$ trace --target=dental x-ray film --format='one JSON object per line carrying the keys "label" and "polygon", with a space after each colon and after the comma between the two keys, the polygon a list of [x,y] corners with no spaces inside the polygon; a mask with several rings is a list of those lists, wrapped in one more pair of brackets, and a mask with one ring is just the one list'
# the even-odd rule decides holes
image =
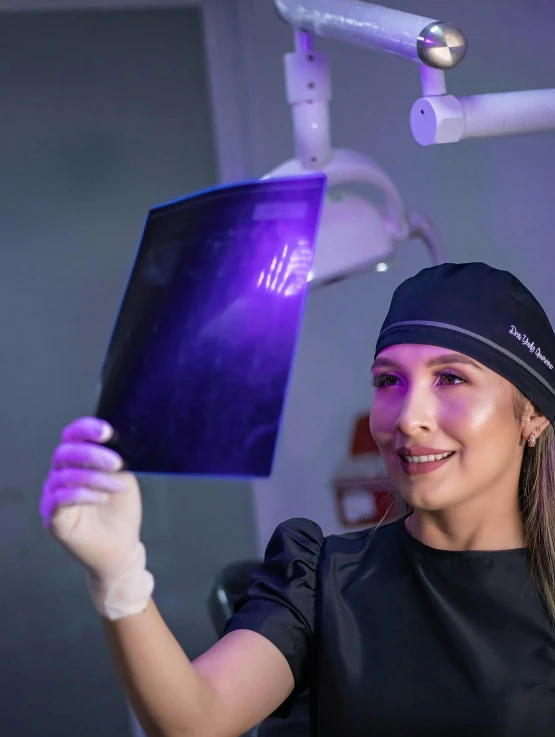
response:
{"label": "dental x-ray film", "polygon": [[114,426],[117,436],[110,446],[119,452],[132,472],[206,476],[267,477],[271,473],[277,438],[304,308],[326,182],[324,175],[262,180],[228,186],[196,194],[150,210],[102,368],[96,414]]}

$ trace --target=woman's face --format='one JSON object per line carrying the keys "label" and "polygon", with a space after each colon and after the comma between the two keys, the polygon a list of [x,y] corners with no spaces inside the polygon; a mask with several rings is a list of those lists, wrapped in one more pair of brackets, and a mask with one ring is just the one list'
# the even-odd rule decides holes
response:
{"label": "woman's face", "polygon": [[522,455],[522,429],[514,414],[514,387],[506,380],[476,361],[456,352],[432,346],[402,344],[384,349],[377,357],[373,367],[375,394],[370,415],[370,429],[380,449],[392,481],[407,503],[415,508],[431,511],[446,509],[481,494],[492,494],[515,500]]}

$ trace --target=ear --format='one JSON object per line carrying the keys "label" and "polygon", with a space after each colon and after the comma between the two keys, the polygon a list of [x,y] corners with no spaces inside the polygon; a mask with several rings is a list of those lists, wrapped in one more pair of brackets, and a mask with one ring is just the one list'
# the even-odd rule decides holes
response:
{"label": "ear", "polygon": [[549,420],[532,404],[528,401],[528,405],[524,414],[522,422],[522,429],[521,431],[523,440],[527,440],[533,434],[537,440],[543,432],[550,424]]}

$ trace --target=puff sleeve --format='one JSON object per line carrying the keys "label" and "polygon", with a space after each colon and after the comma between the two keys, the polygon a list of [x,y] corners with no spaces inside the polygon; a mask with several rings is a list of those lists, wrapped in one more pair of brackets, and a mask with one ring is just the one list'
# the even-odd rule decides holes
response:
{"label": "puff sleeve", "polygon": [[234,606],[235,613],[226,624],[224,635],[234,630],[245,629],[255,631],[267,638],[280,650],[287,660],[294,676],[295,690],[290,698],[278,712],[278,716],[285,716],[288,711],[287,705],[309,686],[309,665],[315,627],[318,564],[323,541],[322,529],[310,520],[298,518],[279,524],[268,544],[263,562],[252,577],[247,589]]}

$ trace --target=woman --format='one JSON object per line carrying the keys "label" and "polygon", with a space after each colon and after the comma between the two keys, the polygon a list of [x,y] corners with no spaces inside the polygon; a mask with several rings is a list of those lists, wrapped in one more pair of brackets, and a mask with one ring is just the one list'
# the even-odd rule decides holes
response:
{"label": "woman", "polygon": [[145,553],[140,541],[140,495],[135,477],[122,471],[122,460],[102,445],[113,433],[102,421],[84,418],[66,428],[44,488],[41,510],[46,526],[87,567],[90,591],[103,620],[115,667],[147,735],[229,737],[243,732],[273,712],[285,715],[296,695],[310,685],[313,735],[329,737],[553,737],[555,724],[555,491],[553,487],[555,399],[555,336],[546,315],[531,293],[511,274],[478,263],[430,267],[403,283],[396,291],[377,343],[373,374],[376,389],[369,422],[392,479],[409,512],[398,521],[367,531],[325,538],[316,523],[299,519],[279,525],[269,544],[265,561],[240,603],[221,640],[192,664],[166,627],[151,598],[153,578],[145,569]]}

